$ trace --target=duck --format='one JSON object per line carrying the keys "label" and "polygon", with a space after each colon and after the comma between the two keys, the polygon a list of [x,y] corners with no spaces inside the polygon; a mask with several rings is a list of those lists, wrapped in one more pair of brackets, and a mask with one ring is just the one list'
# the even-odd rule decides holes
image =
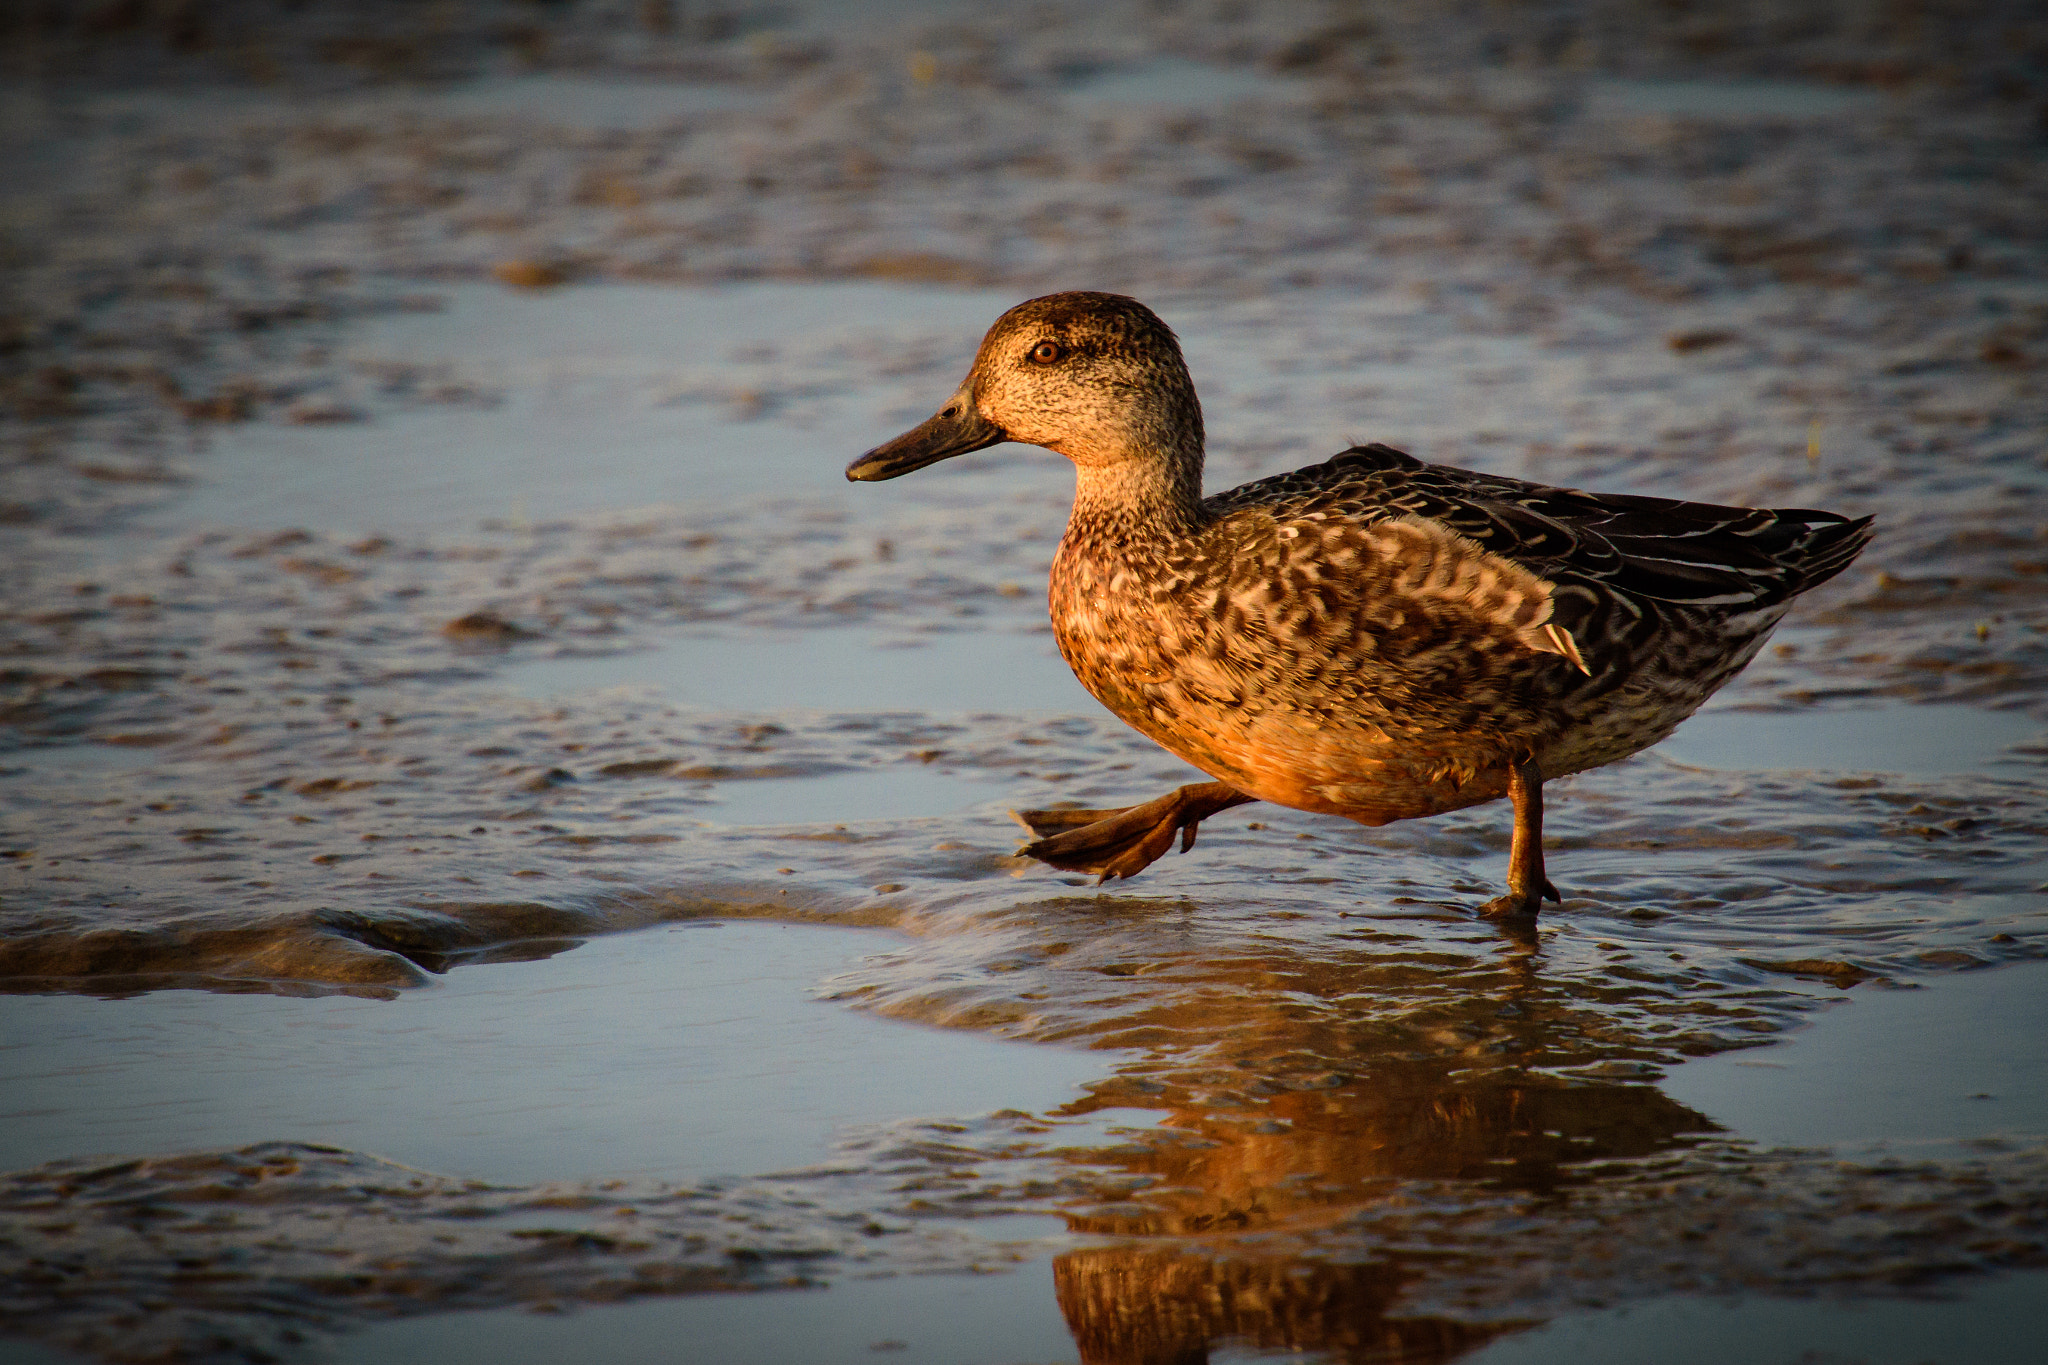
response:
{"label": "duck", "polygon": [[1528,921],[1561,896],[1547,876],[1542,844],[1543,783],[1615,762],[1659,742],[1752,660],[1795,599],[1845,570],[1874,535],[1874,518],[1586,492],[1425,462],[1383,443],[1354,446],[1321,463],[1205,496],[1203,410],[1175,333],[1143,302],[1110,292],[1068,291],[1030,299],[1004,312],[983,337],[964,382],[927,421],[851,461],[848,480],[882,482],[1008,440],[1065,455],[1077,471],[1072,511],[1049,573],[1048,606],[1059,651],[1078,679],[1113,715],[1212,778],[1127,808],[1014,811],[1035,838],[1019,852],[1053,867],[1109,879],[1135,876],[1178,841],[1186,853],[1203,819],[1256,800],[1376,826],[1508,799],[1513,813],[1505,893],[1477,908],[1484,915]]}

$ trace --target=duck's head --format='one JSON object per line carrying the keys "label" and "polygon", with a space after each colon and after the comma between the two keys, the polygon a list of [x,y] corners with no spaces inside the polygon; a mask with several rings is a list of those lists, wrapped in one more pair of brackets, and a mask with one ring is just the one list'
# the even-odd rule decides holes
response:
{"label": "duck's head", "polygon": [[965,381],[935,415],[912,430],[864,454],[846,469],[850,481],[875,481],[893,478],[942,460],[1009,440],[1051,448],[1087,470],[1134,463],[1192,465],[1198,487],[1203,434],[1199,404],[1174,334],[1148,307],[1126,296],[1093,292],[1066,292],[1032,299],[1005,312],[985,335]]}

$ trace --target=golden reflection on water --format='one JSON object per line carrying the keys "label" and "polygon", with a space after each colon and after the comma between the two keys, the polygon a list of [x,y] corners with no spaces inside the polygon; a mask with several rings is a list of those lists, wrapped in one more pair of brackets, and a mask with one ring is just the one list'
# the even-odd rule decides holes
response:
{"label": "golden reflection on water", "polygon": [[1054,1261],[1056,1293],[1085,1365],[1205,1365],[1219,1338],[1268,1350],[1328,1352],[1347,1362],[1433,1362],[1450,1360],[1520,1324],[1469,1324],[1445,1318],[1389,1316],[1404,1287],[1418,1272],[1395,1264],[1317,1265],[1278,1259],[1217,1259],[1196,1251],[1114,1247],[1070,1252]]}
{"label": "golden reflection on water", "polygon": [[[1063,1254],[1054,1264],[1059,1302],[1087,1365],[1171,1365],[1207,1361],[1210,1347],[1224,1340],[1269,1349],[1329,1352],[1346,1361],[1441,1361],[1524,1324],[1512,1318],[1477,1322],[1401,1309],[1406,1292],[1429,1275],[1432,1257],[1426,1249],[1329,1251],[1361,1215],[1383,1219],[1418,1201],[1459,1199],[1439,1185],[1424,1194],[1421,1182],[1464,1182],[1478,1192],[1547,1198],[1588,1179],[1591,1164],[1650,1157],[1717,1130],[1715,1123],[1647,1085],[1569,1084],[1545,1078],[1461,1074],[1460,1059],[1379,1059],[1364,1076],[1274,1093],[1253,1123],[1239,1107],[1174,1106],[1152,1139],[1071,1155],[1089,1168],[1098,1191],[1127,1197],[1099,1199],[1064,1210],[1071,1231],[1118,1241]],[[1300,1255],[1304,1236],[1321,1243],[1321,1256]]]}
{"label": "golden reflection on water", "polygon": [[1957,1200],[2011,1197],[2011,1209],[2039,1209],[2038,1163],[2024,1151],[1983,1168],[1917,1169],[1911,1182],[1815,1153],[1761,1153],[1653,1084],[1660,1066],[1761,1041],[1814,1003],[1781,973],[1703,971],[1643,952],[1644,941],[1593,940],[1555,927],[1534,945],[1450,917],[1374,922],[1288,920],[1263,896],[1178,904],[1124,896],[1049,900],[1012,908],[1009,939],[983,925],[991,967],[978,984],[956,935],[871,961],[848,993],[902,1016],[1001,1028],[1008,1002],[1038,997],[1029,1028],[1039,1036],[1084,1036],[1135,1051],[1131,1061],[1068,1115],[1143,1113],[1148,1122],[1058,1152],[1069,1186],[1050,1196],[1072,1234],[1106,1244],[1065,1251],[1055,1263],[1060,1307],[1087,1362],[1198,1362],[1225,1345],[1328,1353],[1341,1360],[1447,1360],[1574,1304],[1709,1289],[1780,1293],[1799,1286],[1912,1282],[1931,1273],[1921,1251],[1901,1258],[1899,1236],[1948,1245],[1961,1264],[1999,1265],[2004,1234],[1985,1226],[1953,1242]]}
{"label": "golden reflection on water", "polygon": [[1297,1091],[1273,1097],[1262,1120],[1246,1129],[1243,1115],[1176,1109],[1164,1126],[1203,1139],[1114,1149],[1095,1158],[1130,1180],[1136,1196],[1067,1214],[1074,1232],[1122,1235],[1186,1235],[1278,1229],[1299,1230],[1340,1220],[1407,1180],[1475,1180],[1487,1188],[1544,1194],[1580,1178],[1585,1162],[1637,1158],[1670,1149],[1686,1135],[1714,1132],[1716,1125],[1649,1086],[1573,1086],[1486,1078],[1456,1082],[1434,1067],[1389,1068],[1337,1089]]}

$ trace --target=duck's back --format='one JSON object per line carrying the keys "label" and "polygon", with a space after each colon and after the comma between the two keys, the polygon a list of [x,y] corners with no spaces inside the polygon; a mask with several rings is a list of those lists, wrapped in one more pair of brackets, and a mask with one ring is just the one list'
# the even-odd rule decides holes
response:
{"label": "duck's back", "polygon": [[1552,776],[1606,763],[1661,739],[1752,656],[1795,595],[1842,571],[1870,537],[1869,524],[1818,511],[1746,509],[1560,489],[1426,463],[1376,444],[1206,498],[1199,530],[1164,542],[1117,544],[1076,521],[1055,567],[1052,608],[1063,651],[1084,683],[1125,720],[1216,776],[1264,798],[1377,823],[1492,799],[1505,766],[1534,754]]}
{"label": "duck's back", "polygon": [[1403,516],[1424,517],[1547,578],[1593,580],[1636,599],[1737,612],[1777,605],[1833,577],[1853,560],[1870,538],[1871,517],[1854,520],[1816,510],[1741,508],[1648,497],[1591,493],[1426,463],[1391,447],[1375,444],[1346,450],[1328,461],[1213,495],[1203,504],[1215,522],[1256,509],[1283,521],[1337,517],[1360,525]]}

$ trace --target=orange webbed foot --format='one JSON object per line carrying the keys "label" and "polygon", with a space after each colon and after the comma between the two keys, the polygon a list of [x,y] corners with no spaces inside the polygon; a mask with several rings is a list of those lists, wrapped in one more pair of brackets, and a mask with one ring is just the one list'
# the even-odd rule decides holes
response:
{"label": "orange webbed foot", "polygon": [[1142,805],[1110,810],[1040,810],[1011,812],[1019,821],[1041,838],[1020,848],[1020,853],[1063,870],[1098,874],[1099,882],[1134,876],[1166,852],[1179,834],[1183,853],[1193,846],[1200,821],[1222,810],[1256,799],[1219,782],[1184,786]]}

